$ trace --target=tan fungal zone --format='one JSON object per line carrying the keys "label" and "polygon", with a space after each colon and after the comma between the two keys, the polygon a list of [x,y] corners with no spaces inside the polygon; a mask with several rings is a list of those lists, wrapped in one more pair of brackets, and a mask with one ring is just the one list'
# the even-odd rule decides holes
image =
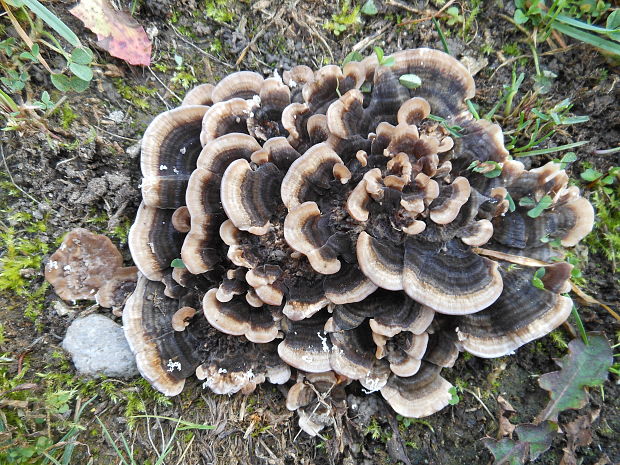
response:
{"label": "tan fungal zone", "polygon": [[137,267],[122,267],[123,260],[122,256],[114,244],[106,236],[95,234],[83,228],[78,228],[69,232],[65,237],[58,250],[50,256],[45,268],[45,279],[52,284],[57,295],[66,301],[89,300],[95,300],[100,306],[117,309],[121,307],[136,285]]}
{"label": "tan fungal zone", "polygon": [[[142,372],[162,393],[179,393],[185,378],[193,373],[216,393],[250,392],[263,381],[287,382],[291,367],[300,370],[287,398],[287,407],[299,412],[301,429],[314,436],[344,411],[345,385],[356,381],[368,392],[378,391],[398,414],[411,417],[427,416],[448,405],[451,385],[440,376],[441,369],[452,367],[460,349],[485,357],[503,356],[552,330],[567,318],[572,301],[560,295],[567,289],[571,266],[564,263],[547,265],[542,290],[532,286],[532,260],[545,264],[551,254],[549,242],[557,239],[564,246],[576,245],[593,227],[594,211],[557,163],[529,170],[507,155],[500,126],[472,117],[465,102],[476,94],[473,79],[456,59],[433,49],[397,51],[393,66],[382,66],[375,56],[340,67],[329,65],[315,71],[303,65],[284,72],[282,80],[249,72],[233,73],[214,86],[201,87],[187,95],[184,105],[157,117],[147,130],[142,154],[143,200],[128,240],[135,263],[151,284],[131,298],[127,330]],[[398,81],[405,74],[416,74],[423,84],[413,90]],[[527,213],[547,195],[552,204],[533,219]],[[495,179],[469,166],[501,168]],[[524,265],[513,269],[506,257],[520,257]],[[186,268],[171,270],[171,261],[180,257]],[[182,309],[203,308],[191,317]],[[445,126],[460,127],[456,135]]]}

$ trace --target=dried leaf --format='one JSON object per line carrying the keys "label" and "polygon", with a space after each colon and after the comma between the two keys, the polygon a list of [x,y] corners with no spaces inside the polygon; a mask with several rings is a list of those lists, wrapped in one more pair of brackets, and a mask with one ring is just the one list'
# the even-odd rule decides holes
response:
{"label": "dried leaf", "polygon": [[499,408],[499,417],[498,424],[499,422],[498,433],[498,439],[507,436],[511,438],[516,426],[509,421],[509,417],[516,411],[512,406],[503,396],[499,395],[497,399],[498,404]]}
{"label": "dried leaf", "polygon": [[516,410],[503,396],[499,395],[497,399],[498,404],[502,412],[500,413],[504,414],[504,412],[512,413],[516,412]]}
{"label": "dried leaf", "polygon": [[144,30],[128,13],[115,10],[108,0],[81,0],[79,4],[70,9],[70,13],[82,20],[85,26],[97,35],[98,45],[108,51],[111,55],[122,59],[133,65],[150,65],[151,43]]}
{"label": "dried leaf", "polygon": [[502,415],[500,415],[499,420],[498,437],[505,437],[507,436],[511,438],[514,431],[517,425],[512,424],[509,419]]}
{"label": "dried leaf", "polygon": [[497,441],[490,438],[483,439],[484,445],[491,451],[495,458],[494,465],[522,465],[526,463],[528,459],[534,460],[544,452],[551,446],[553,440],[557,434],[558,428],[557,424],[549,421],[546,421],[538,425],[528,424],[521,424],[517,426],[515,431],[519,438],[518,440],[504,439]]}
{"label": "dried leaf", "polygon": [[561,367],[560,371],[544,374],[539,379],[539,385],[544,389],[550,391],[551,400],[542,412],[537,416],[537,422],[544,420],[552,420],[557,421],[558,414],[562,411],[568,409],[579,409],[587,403],[587,393],[584,388],[602,385],[607,378],[608,370],[613,362],[612,351],[608,341],[603,335],[595,333],[589,333],[589,345],[585,345],[581,339],[575,339],[568,344],[569,353],[564,357],[556,362]]}
{"label": "dried leaf", "polygon": [[600,414],[600,409],[597,409],[586,415],[581,415],[575,420],[563,426],[567,440],[567,446],[563,449],[564,453],[561,464],[568,465],[577,464],[576,448],[590,445],[592,441],[592,423],[597,420]]}

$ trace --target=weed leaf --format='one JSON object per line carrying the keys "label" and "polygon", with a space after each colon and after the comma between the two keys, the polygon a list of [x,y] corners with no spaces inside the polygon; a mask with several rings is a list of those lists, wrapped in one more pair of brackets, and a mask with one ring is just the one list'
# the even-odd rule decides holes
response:
{"label": "weed leaf", "polygon": [[551,399],[546,407],[537,417],[537,421],[548,420],[557,421],[558,414],[562,411],[568,409],[579,409],[587,403],[587,393],[584,388],[602,385],[607,378],[608,369],[613,364],[612,350],[607,340],[603,335],[595,333],[589,333],[589,346],[580,339],[575,339],[568,344],[569,353],[560,360],[556,361],[561,368],[560,371],[544,374],[538,380],[540,386],[550,392]]}
{"label": "weed leaf", "polygon": [[93,76],[93,72],[89,66],[77,63],[70,63],[69,68],[73,74],[84,81],[88,81],[92,80]]}
{"label": "weed leaf", "polygon": [[510,439],[505,438],[499,441],[491,438],[485,438],[481,440],[485,446],[491,451],[495,459],[492,465],[523,465],[527,459],[528,449],[528,444]]}
{"label": "weed leaf", "polygon": [[361,13],[372,16],[372,15],[376,15],[378,12],[378,10],[374,2],[374,0],[367,0],[364,4],[361,9]]}
{"label": "weed leaf", "polygon": [[532,462],[548,449],[551,445],[553,440],[558,433],[558,425],[550,421],[545,421],[538,425],[528,424],[521,424],[517,426],[515,430],[519,438],[519,441],[525,442],[529,444],[529,457]]}
{"label": "weed leaf", "polygon": [[491,451],[495,458],[494,465],[522,465],[526,463],[528,459],[533,461],[537,458],[551,446],[553,440],[558,433],[558,425],[550,421],[546,421],[538,425],[530,424],[521,424],[517,426],[515,430],[519,439],[515,440],[506,438],[499,441],[489,438],[483,439],[484,445]]}

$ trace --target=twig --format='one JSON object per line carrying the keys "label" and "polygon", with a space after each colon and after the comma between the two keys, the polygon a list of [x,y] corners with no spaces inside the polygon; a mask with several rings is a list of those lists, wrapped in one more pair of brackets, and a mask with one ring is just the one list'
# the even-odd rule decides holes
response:
{"label": "twig", "polygon": [[472,395],[482,406],[492,419],[494,419],[494,416],[482,400],[476,393],[471,390],[467,388],[460,388],[464,391]]}
{"label": "twig", "polygon": [[294,10],[291,12],[291,16],[296,23],[301,27],[306,29],[321,42],[321,43],[330,56],[332,64],[335,60],[331,49],[324,37],[319,33],[309,24],[305,21],[301,19]]}
{"label": "twig", "polygon": [[235,66],[239,66],[243,61],[247,53],[250,49],[258,40],[273,24],[276,21],[283,15],[284,9],[280,8],[277,13],[273,16],[269,22],[255,34],[249,43],[243,49],[235,63]]}
{"label": "twig", "polygon": [[542,266],[549,265],[549,263],[539,260],[521,256],[510,254],[492,250],[476,247],[471,249],[476,254],[488,256],[520,265],[527,266]]}
{"label": "twig", "polygon": [[47,205],[45,205],[16,184],[9,169],[4,152],[3,146],[4,145],[0,144],[0,154],[2,157],[5,168],[8,175],[12,184],[23,194],[31,200],[39,205],[44,206],[44,208],[49,210],[57,214],[57,212]]}
{"label": "twig", "polygon": [[212,55],[208,53],[191,42],[186,39],[177,29],[174,25],[170,25],[180,39],[181,41],[190,46],[196,50],[210,59],[219,63],[229,68],[233,68],[233,66],[228,63],[223,61]]}
{"label": "twig", "polygon": [[172,95],[180,102],[183,100],[165,84],[156,74],[149,65],[148,68],[151,73],[160,84]]}
{"label": "twig", "polygon": [[599,305],[610,313],[616,320],[620,321],[620,315],[613,310],[608,306],[590,296],[584,292],[577,286],[571,282],[571,288],[574,293],[583,300],[586,304],[591,305]]}
{"label": "twig", "polygon": [[[496,68],[488,80],[492,80],[496,73],[503,67],[512,63],[517,60],[524,58],[529,58],[534,59],[533,55],[523,54],[524,55],[517,56],[506,60]],[[553,55],[558,53],[562,53],[570,50],[578,46],[580,44],[572,44],[565,47],[558,48],[539,54],[541,56]]]}
{"label": "twig", "polygon": [[[427,16],[421,18],[408,20],[399,23],[399,27],[400,26],[411,24],[415,24],[437,18],[443,15],[443,12],[457,0],[451,0],[445,4],[441,9],[434,13],[428,15],[428,10],[423,12],[427,14]],[[399,4],[400,8],[404,8],[404,6]],[[407,10],[410,11],[412,10]]]}
{"label": "twig", "polygon": [[387,24],[374,34],[368,37],[366,37],[354,45],[351,50],[354,52],[359,52],[361,51],[377,40],[393,25]]}
{"label": "twig", "polygon": [[119,138],[119,139],[134,142],[141,140],[136,138],[131,138],[119,135],[106,130],[103,128],[99,126],[95,126],[97,129],[108,134],[109,135]]}
{"label": "twig", "polygon": [[400,8],[415,14],[421,14],[426,12],[412,7],[404,3],[397,0],[386,0],[384,3],[385,5]]}
{"label": "twig", "polygon": [[196,437],[197,436],[193,435],[188,443],[186,447],[183,451],[179,459],[176,464],[177,465],[181,465],[179,464],[185,463],[183,460],[187,452],[191,446],[193,442]]}

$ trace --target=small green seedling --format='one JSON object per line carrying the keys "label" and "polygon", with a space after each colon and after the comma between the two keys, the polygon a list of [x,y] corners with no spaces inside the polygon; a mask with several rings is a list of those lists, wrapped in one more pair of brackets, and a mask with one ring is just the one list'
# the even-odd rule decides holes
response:
{"label": "small green seedling", "polygon": [[549,195],[545,195],[539,202],[537,202],[531,198],[527,197],[520,198],[519,205],[524,207],[533,206],[527,213],[528,216],[532,218],[536,218],[546,209],[552,206],[553,200]]}
{"label": "small green seedling", "polygon": [[384,52],[382,48],[378,47],[374,47],[374,51],[376,56],[377,56],[378,62],[380,66],[387,66],[385,67],[393,66],[395,62],[395,58],[391,56],[384,56]]}
{"label": "small green seedling", "polygon": [[544,267],[539,267],[535,272],[532,278],[532,283],[536,288],[540,289],[544,289],[545,287],[543,282],[541,278],[544,277],[546,271]]}

